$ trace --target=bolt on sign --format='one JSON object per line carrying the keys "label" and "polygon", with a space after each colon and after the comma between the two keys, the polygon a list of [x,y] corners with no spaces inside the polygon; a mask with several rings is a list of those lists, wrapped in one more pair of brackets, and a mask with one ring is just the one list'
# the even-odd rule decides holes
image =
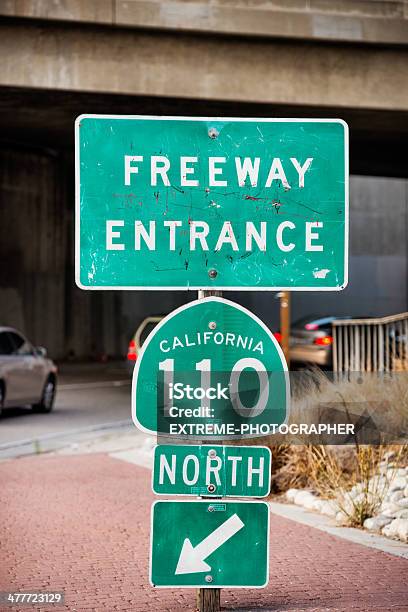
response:
{"label": "bolt on sign", "polygon": [[268,584],[269,512],[268,504],[264,502],[157,501],[152,507],[151,549],[150,560],[150,580],[152,585],[158,587],[264,587]]}
{"label": "bolt on sign", "polygon": [[143,345],[134,369],[132,385],[132,417],[137,427],[149,433],[158,433],[181,438],[204,439],[221,439],[263,436],[271,433],[287,419],[290,395],[287,367],[281,348],[268,327],[252,313],[239,305],[219,297],[210,297],[189,303],[175,310],[158,324]]}
{"label": "bolt on sign", "polygon": [[154,493],[161,495],[184,495],[205,496],[266,497],[270,491],[271,452],[269,448],[257,446],[217,446],[207,445],[203,446],[185,445],[161,445],[155,447],[154,456],[154,466],[152,476],[152,488]]}
{"label": "bolt on sign", "polygon": [[76,122],[76,281],[82,289],[150,289],[339,290],[346,286],[348,261],[348,126],[340,119],[257,119],[81,115]]}

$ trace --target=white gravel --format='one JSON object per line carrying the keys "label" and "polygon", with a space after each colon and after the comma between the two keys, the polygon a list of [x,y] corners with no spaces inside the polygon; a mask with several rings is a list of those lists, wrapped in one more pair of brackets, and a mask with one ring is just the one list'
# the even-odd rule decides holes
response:
{"label": "white gravel", "polygon": [[401,468],[383,463],[380,467],[379,473],[372,477],[368,484],[366,492],[362,483],[356,484],[349,492],[339,492],[337,498],[332,500],[321,499],[310,490],[290,489],[285,494],[286,500],[294,504],[330,517],[334,517],[338,525],[347,525],[349,516],[353,511],[354,506],[362,503],[366,499],[375,505],[377,502],[377,510],[373,516],[365,520],[364,527],[367,531],[380,534],[408,544],[408,467]]}

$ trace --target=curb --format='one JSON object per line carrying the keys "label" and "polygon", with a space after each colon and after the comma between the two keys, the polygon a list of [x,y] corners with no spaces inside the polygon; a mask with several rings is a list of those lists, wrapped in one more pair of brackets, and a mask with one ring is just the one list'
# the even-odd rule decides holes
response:
{"label": "curb", "polygon": [[370,548],[374,548],[388,554],[408,559],[408,544],[396,540],[392,540],[379,535],[370,533],[356,528],[336,526],[329,517],[322,515],[310,512],[298,506],[274,502],[269,502],[272,513],[277,515],[311,527],[316,528],[329,534]]}

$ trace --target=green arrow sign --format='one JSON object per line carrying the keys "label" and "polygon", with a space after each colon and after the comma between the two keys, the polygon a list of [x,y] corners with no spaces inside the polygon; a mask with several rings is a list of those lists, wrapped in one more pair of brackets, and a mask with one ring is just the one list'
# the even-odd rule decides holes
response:
{"label": "green arrow sign", "polygon": [[280,347],[270,330],[254,315],[243,307],[221,298],[212,297],[195,301],[175,310],[159,323],[144,343],[134,369],[132,388],[132,414],[135,424],[144,431],[194,439],[219,439],[263,436],[273,433],[273,427],[283,423],[287,418],[289,398],[289,381],[286,363]]}
{"label": "green arrow sign", "polygon": [[152,585],[160,587],[264,587],[268,584],[269,508],[265,502],[177,502],[159,501],[152,505],[152,519],[150,569],[150,578]]}
{"label": "green arrow sign", "polygon": [[267,447],[247,446],[223,446],[163,445],[155,447],[152,487],[155,494],[160,494],[205,496],[266,497],[270,491],[271,450]]}
{"label": "green arrow sign", "polygon": [[82,289],[252,289],[337,290],[346,287],[348,248],[348,127],[342,120],[314,119],[232,119],[81,115],[76,122],[76,282]]}

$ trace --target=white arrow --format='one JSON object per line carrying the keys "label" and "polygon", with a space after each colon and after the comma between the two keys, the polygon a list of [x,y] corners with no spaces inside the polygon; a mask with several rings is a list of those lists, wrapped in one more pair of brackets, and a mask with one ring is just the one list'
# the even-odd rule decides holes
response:
{"label": "white arrow", "polygon": [[240,519],[237,514],[234,514],[218,527],[196,546],[192,546],[191,542],[187,537],[184,541],[181,551],[176,569],[175,574],[184,574],[202,572],[211,570],[211,566],[204,561],[207,557],[220,547],[240,530],[244,527],[244,523]]}

